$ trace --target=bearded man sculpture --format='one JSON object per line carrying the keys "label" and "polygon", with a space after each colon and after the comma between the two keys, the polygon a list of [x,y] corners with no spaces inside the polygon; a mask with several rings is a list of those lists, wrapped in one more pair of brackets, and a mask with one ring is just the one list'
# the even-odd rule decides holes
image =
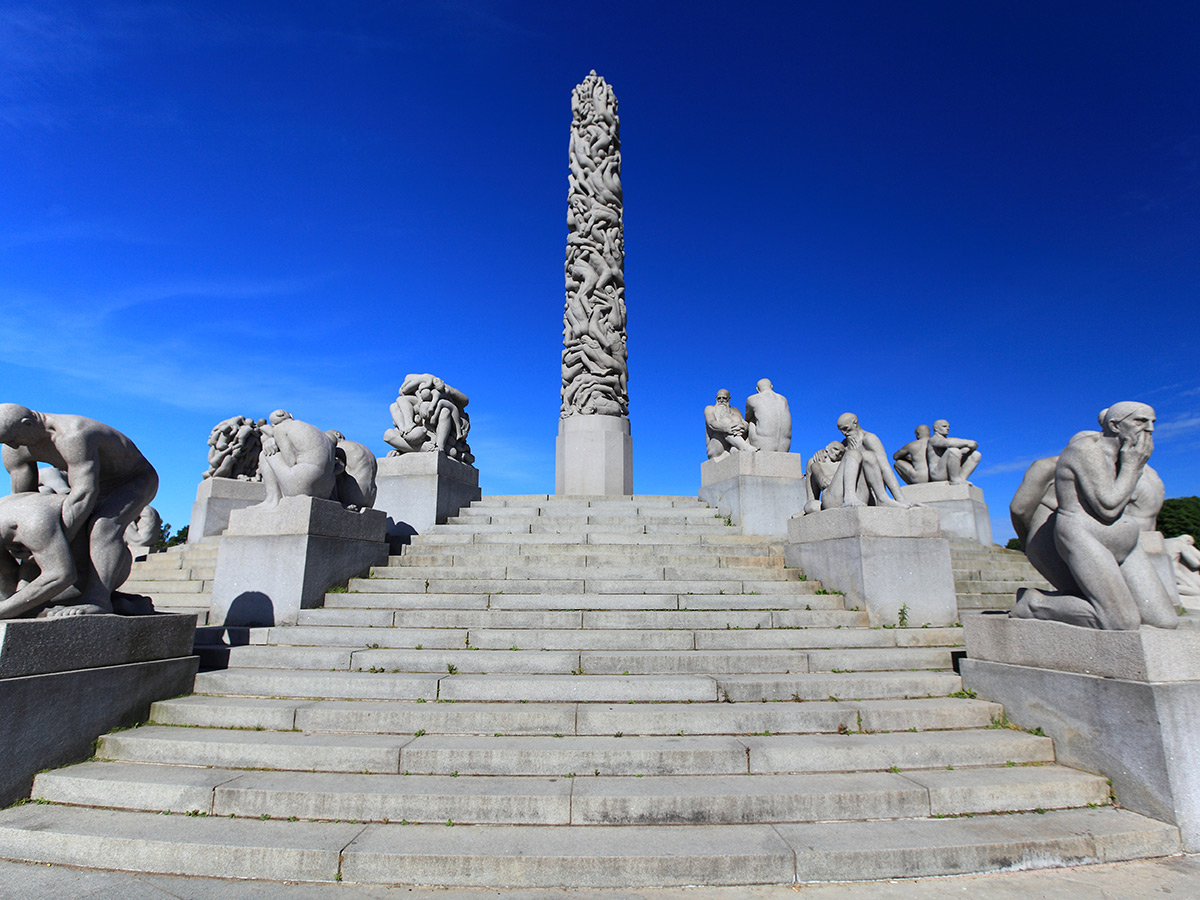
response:
{"label": "bearded man sculpture", "polygon": [[1153,450],[1154,410],[1146,404],[1126,401],[1114,405],[1099,414],[1103,432],[1085,431],[1074,436],[1055,463],[1051,483],[1048,460],[1041,460],[1030,469],[1011,507],[1018,532],[1024,538],[1030,562],[1058,591],[1045,592],[1030,588],[1020,590],[1011,616],[1052,620],[1084,627],[1109,630],[1136,630],[1141,624],[1173,629],[1179,623],[1167,591],[1138,539],[1146,521],[1153,521],[1162,503],[1161,479],[1147,463]]}

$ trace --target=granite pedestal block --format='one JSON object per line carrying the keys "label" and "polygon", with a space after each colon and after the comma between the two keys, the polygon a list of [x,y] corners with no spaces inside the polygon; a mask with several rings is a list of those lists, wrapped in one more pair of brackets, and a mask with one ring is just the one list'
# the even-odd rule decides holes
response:
{"label": "granite pedestal block", "polygon": [[993,540],[989,512],[981,489],[970,483],[931,482],[922,484],[906,485],[902,488],[905,500],[933,508],[938,512],[941,531],[945,537],[955,540],[976,542],[986,547],[992,546]]}
{"label": "granite pedestal block", "polygon": [[196,616],[163,614],[138,617],[102,615],[40,620],[11,620],[0,623],[0,761],[0,808],[28,795],[36,772],[80,761],[92,755],[95,738],[115,728],[131,726],[146,719],[152,702],[191,692],[199,660],[191,655]]}
{"label": "granite pedestal block", "polygon": [[1011,619],[1006,616],[980,615],[964,620],[967,657],[959,663],[964,685],[982,698],[1004,704],[1008,720],[1024,728],[1041,728],[1054,742],[1057,761],[1111,778],[1117,802],[1130,810],[1178,825],[1186,851],[1200,851],[1200,632],[1193,630],[1165,631],[1145,626],[1138,631],[1101,631],[1048,621]]}
{"label": "granite pedestal block", "polygon": [[349,511],[336,502],[308,497],[286,497],[274,508],[254,508],[232,511],[229,526],[220,543],[213,586],[209,625],[256,626],[295,624],[301,609],[320,606],[328,589],[387,561],[386,515],[380,510]]}
{"label": "granite pedestal block", "polygon": [[785,555],[786,565],[802,568],[808,577],[821,580],[827,588],[845,592],[847,605],[866,610],[871,626],[898,625],[901,606],[907,605],[907,620],[910,625],[950,625],[957,621],[957,607],[948,542],[940,533],[937,511],[925,508],[906,509],[864,506],[825,510],[789,519]]}
{"label": "granite pedestal block", "polygon": [[632,441],[628,417],[597,415],[574,415],[560,420],[556,446],[556,467],[555,494],[563,495],[632,496]]}
{"label": "granite pedestal block", "polygon": [[803,509],[806,498],[803,457],[798,454],[768,451],[748,452],[734,451],[722,459],[705,461],[701,466],[701,480],[700,499],[742,528],[743,533],[757,535],[783,535],[787,533],[789,519]]}
{"label": "granite pedestal block", "polygon": [[267,497],[263,483],[216,477],[203,480],[198,487],[189,522],[189,542],[196,542],[205,537],[222,534],[228,526],[231,510],[247,508],[261,502]]}
{"label": "granite pedestal block", "polygon": [[426,532],[435,524],[444,523],[462,509],[481,497],[477,468],[439,452],[414,452],[378,459],[376,509],[386,513],[387,539],[395,551],[408,542],[412,535]]}

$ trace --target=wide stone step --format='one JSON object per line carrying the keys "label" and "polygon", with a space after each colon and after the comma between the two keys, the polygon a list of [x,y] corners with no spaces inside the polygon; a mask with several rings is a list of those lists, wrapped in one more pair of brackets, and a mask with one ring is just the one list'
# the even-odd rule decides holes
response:
{"label": "wide stone step", "polygon": [[866,734],[794,734],[741,737],[714,735],[656,736],[488,736],[361,734],[294,732],[253,732],[218,729],[147,726],[102,737],[96,752],[99,758],[128,762],[307,771],[495,775],[680,775],[804,773],[936,768],[1053,762],[1051,740],[1006,729]]}
{"label": "wide stone step", "polygon": [[0,853],[11,859],[101,868],[117,865],[130,871],[275,880],[377,884],[437,884],[453,887],[560,887],[565,885],[619,888],[683,885],[790,884],[798,880],[859,880],[1114,861],[1179,852],[1178,829],[1122,810],[1105,808],[965,818],[781,825],[541,826],[480,825],[474,826],[320,823],[177,816],[32,804],[0,812]]}
{"label": "wide stone step", "polygon": [[150,712],[153,724],[202,727],[364,733],[414,734],[419,731],[442,734],[640,735],[874,732],[906,730],[941,730],[986,727],[1003,713],[1001,706],[983,701],[948,697],[901,700],[865,700],[752,703],[627,703],[619,704],[525,703],[446,703],[382,700],[312,700],[195,695],[156,703]]}
{"label": "wide stone step", "polygon": [[851,698],[891,699],[944,696],[962,690],[961,678],[952,672],[904,671],[849,673],[831,672],[788,675],[770,674],[721,676],[717,680],[719,699],[735,702],[763,702],[777,700],[809,700]]}
{"label": "wide stone step", "polygon": [[[608,562],[582,566],[548,562],[540,564],[475,563],[462,567],[415,565],[379,566],[371,570],[372,579],[395,581],[430,580],[430,585],[424,591],[439,591],[441,583],[465,581],[487,583],[494,581],[527,582],[539,585],[557,578],[576,583],[580,580],[592,583],[626,582],[635,583],[642,590],[660,590],[650,585],[689,581],[705,590],[739,584],[746,580],[761,582],[801,582],[805,580],[799,570],[767,567],[702,567],[703,581],[697,580],[698,568],[690,566],[627,565]],[[356,579],[350,589],[357,589],[360,580]]]}
{"label": "wide stone step", "polygon": [[[325,671],[291,671],[284,669],[231,669],[198,674],[195,691],[206,694],[228,694],[252,697],[278,697],[465,701],[592,702],[660,702],[717,701],[717,682],[709,676],[636,675],[624,676],[601,676],[547,675],[416,673]],[[873,696],[860,691],[852,696]],[[953,682],[961,686],[956,675]]]}
{"label": "wide stone step", "polygon": [[419,543],[415,540],[400,553],[389,557],[389,565],[398,565],[405,559],[437,558],[436,564],[443,564],[442,559],[450,556],[457,565],[459,560],[507,560],[538,557],[579,559],[649,561],[653,560],[674,561],[685,564],[702,559],[735,560],[770,560],[772,565],[784,559],[777,545],[716,545],[699,543],[642,545],[635,540],[624,544],[583,544],[568,540],[552,543],[462,543],[434,544],[427,541]]}
{"label": "wide stone step", "polygon": [[127,593],[143,594],[153,596],[175,594],[199,594],[211,592],[211,583],[199,580],[154,580],[136,581],[129,579],[121,586],[120,590]]}
{"label": "wide stone step", "polygon": [[[481,608],[477,609],[376,609],[325,608],[300,611],[299,622],[301,626],[341,626],[385,629],[393,626],[402,628],[495,629],[530,629],[621,628],[661,630],[687,627],[688,618],[696,614],[691,610],[683,610],[680,618],[671,619],[656,612],[651,614],[648,624],[639,625],[634,611],[626,611],[621,615],[609,615],[610,610]],[[759,609],[750,619],[749,627],[824,628],[846,628],[867,626],[866,612],[831,609],[774,611]],[[714,624],[693,626],[700,628],[723,628],[730,623],[728,614],[712,616],[712,611],[703,611]]]}
{"label": "wide stone step", "polygon": [[1108,788],[1104,778],[1056,766],[983,768],[896,774],[884,772],[806,775],[672,776],[497,776],[491,777],[289,772],[251,772],[128,763],[90,762],[38,776],[32,796],[50,802],[134,810],[161,810],[232,817],[425,823],[543,825],[742,824],[927,817],[1107,804]]}

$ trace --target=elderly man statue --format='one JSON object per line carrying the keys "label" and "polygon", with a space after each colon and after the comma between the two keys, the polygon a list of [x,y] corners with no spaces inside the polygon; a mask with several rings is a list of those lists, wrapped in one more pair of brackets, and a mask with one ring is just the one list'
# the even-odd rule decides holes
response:
{"label": "elderly man statue", "polygon": [[10,474],[13,494],[38,492],[38,462],[44,462],[64,471],[71,491],[62,497],[61,520],[67,541],[78,538],[87,542],[87,571],[82,575],[80,597],[70,600],[74,613],[112,613],[111,595],[128,577],[133,559],[124,539],[126,529],[153,498],[158,488],[158,474],[129,438],[109,426],[81,416],[39,413],[15,404],[0,404],[0,436],[4,466]]}
{"label": "elderly man statue", "polygon": [[706,407],[704,411],[707,442],[707,455],[710,460],[719,460],[728,456],[733,449],[754,453],[758,449],[746,440],[748,427],[739,410],[730,405],[731,394],[727,389],[720,389],[716,396],[715,403]]}
{"label": "elderly man statue", "polygon": [[941,419],[935,422],[927,446],[928,477],[930,482],[948,482],[954,484],[966,483],[970,474],[975,470],[981,458],[976,441],[949,437],[949,424],[947,420]]}
{"label": "elderly man statue", "polygon": [[927,448],[931,433],[929,426],[922,424],[915,429],[915,440],[909,442],[893,454],[895,469],[907,484],[921,484],[930,482],[930,476],[927,458]]}
{"label": "elderly man statue", "polygon": [[827,509],[839,506],[848,507],[870,505],[908,508],[912,505],[904,501],[898,481],[890,466],[889,459],[881,441],[876,435],[861,428],[856,415],[852,413],[845,413],[837,420],[837,427],[844,437],[842,442],[845,452],[834,475],[835,484],[822,494],[822,508]]}
{"label": "elderly man statue", "polygon": [[1012,617],[1046,619],[1086,627],[1110,630],[1136,630],[1141,624],[1174,629],[1179,622],[1168,593],[1139,541],[1140,534],[1162,506],[1161,481],[1147,462],[1153,450],[1154,410],[1146,404],[1125,401],[1101,411],[1102,432],[1086,431],[1075,435],[1055,462],[1052,480],[1053,501],[1035,500],[1039,491],[1052,488],[1045,459],[1031,467],[1012,506],[1014,522],[1021,518],[1020,528],[1030,561],[1058,591],[1052,593],[1030,588],[1020,590]]}
{"label": "elderly man statue", "polygon": [[767,451],[784,452],[790,451],[792,422],[787,399],[774,391],[770,380],[763,378],[756,383],[756,393],[747,398],[745,418],[748,426],[748,442],[758,449]]}

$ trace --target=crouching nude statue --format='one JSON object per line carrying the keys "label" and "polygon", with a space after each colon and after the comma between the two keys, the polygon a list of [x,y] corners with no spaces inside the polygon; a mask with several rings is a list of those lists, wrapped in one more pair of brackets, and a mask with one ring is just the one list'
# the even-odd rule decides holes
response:
{"label": "crouching nude statue", "polygon": [[[112,594],[128,577],[133,559],[124,539],[126,530],[155,495],[158,485],[157,472],[126,436],[110,427],[86,417],[35,412],[17,404],[0,404],[0,439],[3,463],[11,477],[13,497],[42,497],[42,501],[8,502],[13,522],[10,529],[19,529],[26,517],[47,520],[49,504],[55,504],[63,538],[73,549],[76,571],[64,591],[61,577],[49,580],[57,585],[58,595],[49,595],[44,580],[38,585],[39,602],[56,601],[46,615],[72,615],[113,612]],[[63,471],[69,493],[39,493],[39,461]],[[58,555],[46,548],[40,552],[50,560]],[[5,539],[14,546],[24,546],[19,539]],[[28,527],[31,534],[40,528]],[[51,527],[44,523],[41,532]]]}
{"label": "crouching nude statue", "polygon": [[1146,404],[1121,401],[1099,414],[1103,432],[1085,431],[1074,436],[1059,457],[1036,461],[1028,470],[1010,508],[1016,530],[1034,567],[1057,589],[1053,593],[1025,587],[1018,594],[1012,617],[1053,620],[1084,627],[1109,630],[1136,630],[1141,624],[1174,629],[1179,622],[1165,587],[1139,543],[1139,534],[1162,507],[1162,481],[1147,463],[1153,450],[1154,410]]}
{"label": "crouching nude statue", "polygon": [[269,417],[270,435],[264,435],[258,467],[266,490],[266,498],[258,507],[275,508],[283,497],[304,496],[328,499],[334,496],[336,475],[334,442],[316,426],[295,419],[284,409],[273,411]]}

